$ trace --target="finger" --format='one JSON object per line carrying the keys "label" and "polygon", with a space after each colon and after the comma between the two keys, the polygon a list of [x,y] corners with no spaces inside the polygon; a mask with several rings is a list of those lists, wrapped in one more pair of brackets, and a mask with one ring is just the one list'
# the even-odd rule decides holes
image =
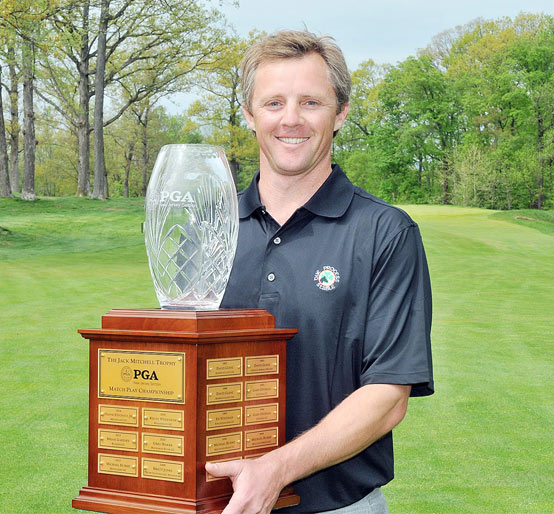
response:
{"label": "finger", "polygon": [[206,471],[211,475],[215,477],[223,477],[227,476],[230,477],[234,476],[239,473],[240,467],[240,463],[239,459],[234,461],[223,462],[215,463],[211,462],[207,462],[205,466]]}

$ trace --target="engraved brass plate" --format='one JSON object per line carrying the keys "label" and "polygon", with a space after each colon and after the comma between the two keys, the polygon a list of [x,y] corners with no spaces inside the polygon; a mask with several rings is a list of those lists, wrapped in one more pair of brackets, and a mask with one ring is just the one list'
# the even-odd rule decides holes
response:
{"label": "engraved brass plate", "polygon": [[279,355],[272,355],[270,356],[263,356],[245,357],[245,375],[248,376],[257,375],[274,374],[279,372]]}
{"label": "engraved brass plate", "polygon": [[249,381],[245,383],[245,399],[247,400],[264,399],[279,398],[279,384],[278,379],[268,379],[270,380]]}
{"label": "engraved brass plate", "polygon": [[234,377],[241,377],[243,373],[242,366],[242,357],[236,357],[238,358],[222,359],[207,359],[207,379],[225,378]]}
{"label": "engraved brass plate", "polygon": [[184,410],[155,409],[145,408],[143,410],[143,427],[148,428],[155,428],[171,430],[184,430]]}
{"label": "engraved brass plate", "polygon": [[[211,475],[206,471],[206,482],[229,479],[228,478],[227,476],[221,477],[215,477]],[[220,462],[226,462],[234,460],[241,460],[242,458],[243,457],[239,456],[237,457],[236,457],[225,459],[210,460],[209,462],[215,462],[213,463]]]}
{"label": "engraved brass plate", "polygon": [[144,478],[176,482],[184,482],[184,467],[183,463],[178,462],[147,458],[142,458],[142,477]]}
{"label": "engraved brass plate", "polygon": [[98,349],[98,398],[115,398],[125,400],[132,400],[176,403],[185,404],[185,353],[132,351]]}
{"label": "engraved brass plate", "polygon": [[243,396],[242,393],[242,383],[237,383],[207,385],[207,405],[217,404],[242,401]]}
{"label": "engraved brass plate", "polygon": [[107,424],[116,425],[137,427],[139,426],[138,411],[138,407],[124,407],[101,404],[99,406],[99,424]]}
{"label": "engraved brass plate", "polygon": [[278,427],[268,428],[270,429],[247,431],[245,434],[245,450],[256,449],[260,448],[273,447],[278,445]]}
{"label": "engraved brass plate", "polygon": [[278,403],[271,404],[250,406],[245,407],[245,424],[250,425],[274,422],[278,422],[278,415],[279,411],[278,407]]}
{"label": "engraved brass plate", "polygon": [[107,449],[111,449],[127,451],[138,451],[138,432],[122,431],[103,429],[98,429],[98,448]]}
{"label": "engraved brass plate", "polygon": [[105,454],[98,454],[98,473],[116,475],[135,477],[138,477],[138,457],[127,457]]}
{"label": "engraved brass plate", "polygon": [[206,455],[208,456],[242,451],[242,432],[233,433],[222,435],[206,436]]}
{"label": "engraved brass plate", "polygon": [[211,430],[236,427],[242,426],[242,410],[241,406],[236,408],[211,410],[206,412],[206,429]]}
{"label": "engraved brass plate", "polygon": [[180,456],[184,456],[184,440],[183,436],[177,436],[143,433],[142,436],[142,450],[147,453],[171,455]]}

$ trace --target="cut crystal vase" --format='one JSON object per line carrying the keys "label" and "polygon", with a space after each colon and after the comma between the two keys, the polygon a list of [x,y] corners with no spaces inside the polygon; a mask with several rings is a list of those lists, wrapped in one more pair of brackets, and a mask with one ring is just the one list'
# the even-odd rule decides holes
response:
{"label": "cut crystal vase", "polygon": [[238,206],[235,186],[224,151],[221,147],[206,145],[179,145],[166,145],[160,150],[149,183],[146,196],[145,244],[156,294],[162,309],[183,309],[206,310],[218,309],[226,287],[235,254],[238,232]]}

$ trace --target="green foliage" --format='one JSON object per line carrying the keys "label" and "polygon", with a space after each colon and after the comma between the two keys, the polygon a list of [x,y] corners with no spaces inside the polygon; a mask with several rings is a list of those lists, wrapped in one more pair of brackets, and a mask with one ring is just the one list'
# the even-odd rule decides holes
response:
{"label": "green foliage", "polygon": [[[333,157],[356,184],[391,202],[456,204],[494,209],[549,208],[554,207],[554,17],[546,15],[522,14],[514,19],[477,20],[435,36],[427,48],[395,65],[378,65],[369,58],[352,72],[352,91],[349,116],[334,141]],[[105,141],[109,191],[112,196],[143,196],[157,153],[164,143],[202,143],[223,145],[238,188],[245,188],[258,168],[258,146],[241,113],[239,63],[246,48],[263,35],[255,32],[242,39],[224,26],[221,15],[197,2],[159,2],[145,0],[111,3],[126,8],[111,20],[106,85],[110,99]],[[0,46],[14,36],[14,26],[22,34],[37,20],[41,22],[41,41],[37,48],[37,93],[42,99],[36,116],[38,145],[37,150],[36,190],[41,195],[70,195],[83,180],[84,164],[92,159],[76,159],[83,140],[82,100],[77,86],[78,72],[86,62],[92,74],[95,63],[95,33],[99,12],[97,4],[88,0],[7,0],[0,3],[0,12],[13,26],[0,23]],[[159,99],[174,92],[195,90],[200,96],[183,115],[171,116],[159,107]],[[7,62],[8,54],[0,48],[0,65]],[[85,88],[94,102],[92,83]],[[22,59],[18,48],[15,60]]]}
{"label": "green foliage", "polygon": [[353,73],[353,90],[351,100],[351,117],[337,137],[334,156],[356,183],[389,201],[457,203],[462,205],[506,209],[531,207],[542,208],[554,205],[554,18],[542,15],[521,15],[514,20],[507,18],[494,21],[474,22],[439,36],[417,57],[411,57],[393,67],[379,69],[369,60]]}

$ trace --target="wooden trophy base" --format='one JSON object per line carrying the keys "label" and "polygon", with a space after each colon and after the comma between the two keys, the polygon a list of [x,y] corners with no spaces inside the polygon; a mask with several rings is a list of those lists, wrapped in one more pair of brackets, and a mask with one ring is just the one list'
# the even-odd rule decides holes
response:
{"label": "wooden trophy base", "polygon": [[[222,498],[214,498],[200,502],[196,502],[148,494],[141,494],[100,489],[88,487],[83,487],[80,491],[79,496],[72,501],[73,508],[116,514],[189,514],[193,513],[206,514],[220,514],[229,502],[230,496],[226,495]],[[299,496],[293,493],[291,486],[282,491],[273,509],[277,509],[297,505],[299,501]]]}
{"label": "wooden trophy base", "polygon": [[[182,311],[142,310],[113,310],[102,317],[102,329],[78,330],[83,337],[90,340],[89,399],[89,442],[88,485],[82,488],[72,503],[74,508],[116,514],[164,514],[219,513],[225,508],[233,492],[230,479],[211,477],[205,470],[205,463],[258,457],[285,443],[286,343],[297,331],[292,329],[274,329],[274,317],[262,310]],[[288,486],[282,492],[274,508],[288,507],[299,503],[299,498]]]}

